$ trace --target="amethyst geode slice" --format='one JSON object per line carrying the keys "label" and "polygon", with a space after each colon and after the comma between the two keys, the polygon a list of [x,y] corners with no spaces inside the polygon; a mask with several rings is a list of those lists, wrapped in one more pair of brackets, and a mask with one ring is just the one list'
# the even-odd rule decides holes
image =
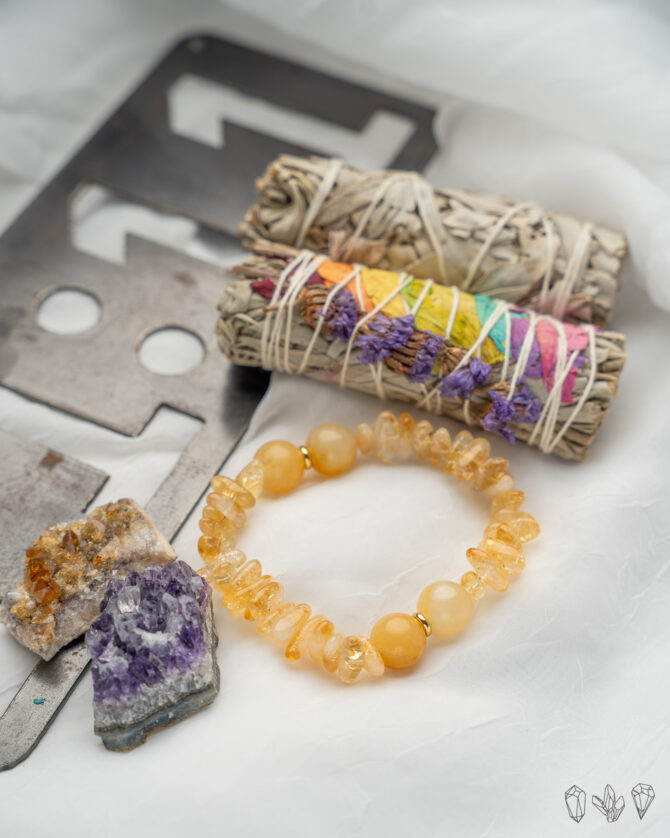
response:
{"label": "amethyst geode slice", "polygon": [[94,728],[109,750],[127,750],[142,744],[151,730],[178,721],[212,702],[219,690],[219,671],[215,655],[218,639],[214,628],[211,589],[207,582],[181,560],[164,567],[150,567],[140,573],[132,572],[124,579],[110,582],[100,606],[100,615],[92,624],[86,635],[86,643],[91,657],[94,692]]}

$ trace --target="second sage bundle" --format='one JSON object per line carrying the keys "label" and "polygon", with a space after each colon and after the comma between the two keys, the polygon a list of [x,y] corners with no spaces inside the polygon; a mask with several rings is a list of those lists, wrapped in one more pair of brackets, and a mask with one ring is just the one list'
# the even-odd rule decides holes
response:
{"label": "second sage bundle", "polygon": [[335,260],[352,261],[387,270],[406,270],[415,277],[426,278],[473,293],[496,297],[571,322],[607,325],[616,295],[621,262],[626,252],[626,239],[618,233],[565,215],[546,212],[532,202],[516,203],[498,196],[481,194],[461,189],[436,190],[415,172],[364,171],[337,160],[282,155],[272,163],[258,183],[259,201],[248,212],[239,232],[248,246],[261,239],[326,253]]}

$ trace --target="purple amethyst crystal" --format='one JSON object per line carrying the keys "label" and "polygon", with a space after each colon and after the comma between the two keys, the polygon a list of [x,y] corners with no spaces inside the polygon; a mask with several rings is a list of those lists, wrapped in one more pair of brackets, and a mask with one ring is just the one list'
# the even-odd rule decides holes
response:
{"label": "purple amethyst crystal", "polygon": [[99,615],[86,634],[87,647],[92,660],[95,732],[100,735],[106,747],[113,750],[128,750],[142,743],[151,729],[177,721],[212,702],[219,689],[219,672],[215,654],[217,638],[213,623],[211,587],[183,561],[176,561],[164,567],[151,567],[140,573],[130,573],[125,579],[111,581],[101,602]]}

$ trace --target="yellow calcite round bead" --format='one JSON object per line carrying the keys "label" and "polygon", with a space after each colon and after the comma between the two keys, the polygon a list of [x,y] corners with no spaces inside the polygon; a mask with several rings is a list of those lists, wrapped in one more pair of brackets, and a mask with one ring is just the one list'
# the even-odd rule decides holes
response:
{"label": "yellow calcite round bead", "polygon": [[428,621],[432,629],[433,634],[440,637],[449,638],[456,636],[466,627],[470,620],[473,612],[473,603],[471,598],[462,586],[456,582],[444,580],[439,580],[427,586],[422,592],[418,601],[418,610]]}
{"label": "yellow calcite round bead", "polygon": [[374,626],[370,635],[370,640],[381,656],[386,667],[392,669],[403,669],[414,665],[422,655],[426,644],[426,633],[420,621],[413,615],[402,613],[391,613],[381,618]]}
{"label": "yellow calcite round bead", "polygon": [[324,475],[332,476],[344,473],[350,469],[355,461],[357,445],[355,437],[348,428],[338,423],[324,423],[314,428],[307,437],[306,446],[313,469]]}
{"label": "yellow calcite round bead", "polygon": [[305,468],[305,459],[301,451],[294,445],[286,441],[276,440],[264,444],[257,452],[255,457],[262,465],[264,476],[264,488],[274,494],[285,494],[295,489],[300,484]]}

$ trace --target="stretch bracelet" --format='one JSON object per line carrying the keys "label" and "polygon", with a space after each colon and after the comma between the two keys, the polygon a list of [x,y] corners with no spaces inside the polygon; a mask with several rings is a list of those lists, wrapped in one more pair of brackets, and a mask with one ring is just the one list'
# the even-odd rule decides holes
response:
{"label": "stretch bracelet", "polygon": [[[539,536],[539,526],[532,516],[520,509],[526,495],[515,489],[506,458],[490,456],[490,443],[463,430],[452,440],[446,428],[434,429],[428,421],[415,422],[411,414],[382,411],[374,426],[359,424],[355,434],[342,425],[328,422],[313,429],[302,447],[282,440],[265,443],[235,480],[222,476],[214,477],[200,523],[199,553],[206,564],[199,572],[221,595],[230,613],[256,622],[257,631],[278,643],[289,661],[310,660],[350,684],[363,672],[379,677],[386,668],[403,669],[416,663],[424,651],[428,635],[452,639],[468,625],[476,602],[490,588],[503,593],[508,587],[510,577],[520,574],[525,564],[521,544]],[[336,633],[333,623],[321,615],[313,615],[310,606],[283,601],[283,588],[272,576],[264,574],[258,560],[249,560],[236,546],[238,533],[262,491],[282,495],[298,487],[306,469],[312,468],[326,477],[342,474],[352,467],[358,455],[376,454],[384,463],[413,455],[462,481],[469,481],[474,489],[492,499],[492,518],[478,546],[465,551],[472,568],[457,581],[439,580],[427,586],[419,596],[416,613],[391,613],[378,620],[368,637]]]}

